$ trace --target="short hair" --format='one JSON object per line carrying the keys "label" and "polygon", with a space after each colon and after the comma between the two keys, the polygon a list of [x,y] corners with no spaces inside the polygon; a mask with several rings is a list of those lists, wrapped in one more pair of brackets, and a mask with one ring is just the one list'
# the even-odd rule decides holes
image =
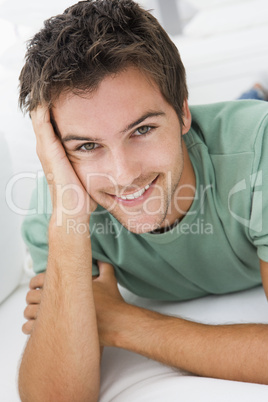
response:
{"label": "short hair", "polygon": [[66,9],[63,13],[44,21],[44,27],[28,42],[24,65],[19,78],[20,84],[19,107],[26,112],[31,112],[40,104],[46,103],[50,109],[62,92],[80,93],[94,91],[105,77],[119,72],[131,65],[136,67],[150,76],[158,86],[165,99],[175,110],[181,122],[183,122],[183,102],[188,96],[185,70],[177,48],[155,17],[132,0],[86,0],[78,3]]}

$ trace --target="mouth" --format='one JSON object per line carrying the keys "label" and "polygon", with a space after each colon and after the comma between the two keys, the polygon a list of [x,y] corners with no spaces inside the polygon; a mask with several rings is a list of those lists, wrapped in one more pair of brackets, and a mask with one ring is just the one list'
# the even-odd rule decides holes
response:
{"label": "mouth", "polygon": [[125,195],[121,195],[120,197],[116,197],[119,199],[126,200],[131,200],[136,199],[143,195],[144,194],[146,190],[148,190],[152,183],[151,183],[147,185],[143,188],[131,194]]}
{"label": "mouth", "polygon": [[158,178],[158,175],[152,182],[148,184],[144,187],[139,190],[134,192],[130,194],[122,194],[119,196],[113,196],[118,202],[123,203],[129,205],[133,205],[141,201],[144,201],[150,194],[153,190],[153,188]]}

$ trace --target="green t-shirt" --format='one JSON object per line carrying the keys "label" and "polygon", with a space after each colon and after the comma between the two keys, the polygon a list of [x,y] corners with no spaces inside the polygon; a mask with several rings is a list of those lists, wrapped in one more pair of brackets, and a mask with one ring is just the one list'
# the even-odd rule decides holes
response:
{"label": "green t-shirt", "polygon": [[[185,300],[212,294],[220,294],[237,291],[253,287],[261,283],[259,259],[268,260],[268,103],[259,101],[235,101],[209,105],[195,106],[191,107],[193,123],[189,132],[183,137],[196,175],[196,189],[195,198],[188,213],[177,226],[165,233],[157,234],[147,233],[139,235],[131,233],[106,211],[99,206],[90,219],[90,223],[93,259],[93,274],[98,273],[96,261],[100,260],[112,263],[115,269],[116,276],[120,284],[139,296],[161,300]],[[35,272],[43,272],[46,268],[48,250],[47,233],[51,207],[45,181],[42,179],[33,195],[30,212],[24,221],[22,229],[23,236],[32,256]]]}

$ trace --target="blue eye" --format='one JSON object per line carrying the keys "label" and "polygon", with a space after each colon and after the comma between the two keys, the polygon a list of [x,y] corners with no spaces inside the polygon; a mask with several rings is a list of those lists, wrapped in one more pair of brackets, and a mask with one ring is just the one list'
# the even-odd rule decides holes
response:
{"label": "blue eye", "polygon": [[139,128],[135,131],[139,134],[137,135],[146,135],[151,129],[151,127],[149,126],[143,126]]}

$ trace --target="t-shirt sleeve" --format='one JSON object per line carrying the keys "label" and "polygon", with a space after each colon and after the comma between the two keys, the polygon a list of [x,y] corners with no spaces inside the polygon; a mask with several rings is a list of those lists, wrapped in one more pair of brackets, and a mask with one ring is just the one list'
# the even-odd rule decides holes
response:
{"label": "t-shirt sleeve", "polygon": [[32,194],[28,213],[23,222],[21,231],[23,239],[30,253],[33,263],[33,269],[36,274],[46,271],[48,255],[48,227],[52,209],[50,200],[47,196],[48,188],[44,177],[38,180],[37,185]]}
{"label": "t-shirt sleeve", "polygon": [[259,133],[256,139],[255,146],[255,160],[251,177],[251,184],[253,192],[252,195],[252,204],[251,215],[249,225],[249,233],[252,239],[253,243],[257,249],[257,254],[259,258],[267,262],[268,262],[268,118],[266,117],[263,121],[260,127]]}

